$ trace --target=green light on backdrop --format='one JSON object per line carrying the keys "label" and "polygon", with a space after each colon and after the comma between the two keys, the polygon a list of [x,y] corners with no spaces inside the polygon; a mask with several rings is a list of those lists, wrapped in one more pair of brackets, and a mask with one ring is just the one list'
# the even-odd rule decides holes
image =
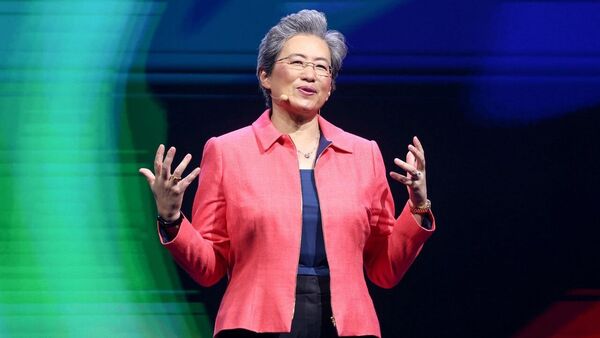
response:
{"label": "green light on backdrop", "polygon": [[[0,337],[167,337],[210,336],[211,329],[202,305],[187,302],[172,261],[160,246],[153,225],[154,207],[149,199],[139,199],[150,194],[145,182],[137,173],[137,167],[147,166],[155,146],[165,138],[164,114],[147,94],[139,75],[133,83],[127,75],[133,64],[143,64],[147,42],[164,8],[164,2],[88,1],[0,2],[0,13],[3,45],[0,49],[0,134],[0,203],[2,237],[0,244]],[[138,92],[135,99],[126,95],[131,90]]]}

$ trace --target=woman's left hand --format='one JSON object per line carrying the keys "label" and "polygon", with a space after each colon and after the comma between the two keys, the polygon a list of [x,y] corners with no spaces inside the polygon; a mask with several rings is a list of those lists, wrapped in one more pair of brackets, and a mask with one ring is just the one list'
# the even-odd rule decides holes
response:
{"label": "woman's left hand", "polygon": [[408,151],[406,157],[406,161],[403,161],[398,158],[394,158],[394,163],[406,172],[406,176],[395,172],[390,172],[391,177],[407,186],[410,201],[414,207],[422,207],[426,205],[427,199],[426,173],[425,154],[422,145],[416,135],[413,139],[413,144],[408,144]]}

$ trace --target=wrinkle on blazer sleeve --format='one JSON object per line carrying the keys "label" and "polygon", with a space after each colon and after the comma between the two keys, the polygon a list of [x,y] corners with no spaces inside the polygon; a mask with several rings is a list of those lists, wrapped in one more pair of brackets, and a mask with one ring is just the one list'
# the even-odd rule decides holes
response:
{"label": "wrinkle on blazer sleeve", "polygon": [[419,253],[424,243],[435,229],[435,221],[432,214],[428,215],[432,221],[431,230],[427,230],[419,225],[411,213],[407,202],[398,218],[396,220],[393,197],[391,193],[387,179],[387,174],[380,150],[375,142],[371,141],[373,169],[372,203],[370,213],[370,234],[366,242],[364,250],[364,263],[368,278],[377,285],[384,288],[390,288],[398,284],[403,276]]}
{"label": "wrinkle on blazer sleeve", "polygon": [[165,242],[161,240],[162,244],[168,249],[178,264],[197,282],[203,286],[211,286],[218,282],[224,275],[227,270],[227,258],[229,254],[229,238],[226,227],[226,219],[225,214],[226,206],[222,183],[223,169],[221,150],[217,146],[217,139],[213,137],[206,142],[200,167],[201,171],[198,178],[198,187],[193,205],[192,223],[184,219],[176,236],[171,241]]}

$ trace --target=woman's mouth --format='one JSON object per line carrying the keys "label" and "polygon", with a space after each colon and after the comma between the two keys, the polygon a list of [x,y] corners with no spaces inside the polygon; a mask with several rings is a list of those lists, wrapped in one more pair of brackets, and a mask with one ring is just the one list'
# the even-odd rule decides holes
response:
{"label": "woman's mouth", "polygon": [[317,90],[314,88],[307,86],[302,86],[297,88],[303,95],[313,95],[317,93]]}

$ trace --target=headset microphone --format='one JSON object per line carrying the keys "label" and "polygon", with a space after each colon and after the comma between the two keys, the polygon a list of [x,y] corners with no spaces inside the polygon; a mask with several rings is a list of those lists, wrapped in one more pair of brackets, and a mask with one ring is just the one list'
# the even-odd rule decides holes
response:
{"label": "headset microphone", "polygon": [[281,94],[280,96],[276,98],[275,96],[271,95],[272,100],[276,101],[285,102],[289,102],[289,96],[285,94]]}

